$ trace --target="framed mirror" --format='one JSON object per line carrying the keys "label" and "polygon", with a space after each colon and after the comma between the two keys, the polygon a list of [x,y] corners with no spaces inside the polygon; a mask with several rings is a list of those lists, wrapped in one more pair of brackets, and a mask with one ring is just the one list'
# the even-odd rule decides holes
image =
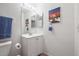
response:
{"label": "framed mirror", "polygon": [[32,5],[28,4],[27,5],[23,4],[22,9],[22,33],[26,33],[31,30],[32,31],[38,29],[36,28],[40,29],[43,28],[43,14],[41,10],[41,12],[37,12],[39,11],[34,7]]}

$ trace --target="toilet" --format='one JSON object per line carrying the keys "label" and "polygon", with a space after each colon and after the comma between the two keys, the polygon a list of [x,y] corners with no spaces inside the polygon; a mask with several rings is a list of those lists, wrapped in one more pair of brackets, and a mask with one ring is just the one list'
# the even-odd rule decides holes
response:
{"label": "toilet", "polygon": [[11,45],[12,41],[10,41],[6,42],[0,43],[0,56],[8,56],[11,48]]}

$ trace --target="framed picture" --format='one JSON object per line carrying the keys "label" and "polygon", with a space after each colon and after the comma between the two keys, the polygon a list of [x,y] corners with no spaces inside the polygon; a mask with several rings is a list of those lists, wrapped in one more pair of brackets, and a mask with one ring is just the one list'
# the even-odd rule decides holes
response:
{"label": "framed picture", "polygon": [[49,10],[49,22],[54,23],[59,23],[60,21],[60,7],[57,7],[57,8]]}

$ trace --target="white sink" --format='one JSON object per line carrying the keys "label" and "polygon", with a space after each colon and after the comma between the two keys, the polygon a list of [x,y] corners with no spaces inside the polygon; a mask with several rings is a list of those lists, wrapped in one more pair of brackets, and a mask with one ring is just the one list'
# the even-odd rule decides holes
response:
{"label": "white sink", "polygon": [[37,33],[35,34],[22,34],[22,37],[26,38],[30,38],[34,37],[41,36],[44,34],[42,33]]}

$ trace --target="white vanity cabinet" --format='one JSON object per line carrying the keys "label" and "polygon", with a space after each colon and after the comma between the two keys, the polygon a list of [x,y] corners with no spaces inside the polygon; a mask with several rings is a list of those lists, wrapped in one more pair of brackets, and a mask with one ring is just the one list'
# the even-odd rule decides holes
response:
{"label": "white vanity cabinet", "polygon": [[43,41],[42,36],[37,36],[29,38],[23,37],[22,38],[22,52],[24,53],[21,53],[25,56],[36,56],[43,52]]}

